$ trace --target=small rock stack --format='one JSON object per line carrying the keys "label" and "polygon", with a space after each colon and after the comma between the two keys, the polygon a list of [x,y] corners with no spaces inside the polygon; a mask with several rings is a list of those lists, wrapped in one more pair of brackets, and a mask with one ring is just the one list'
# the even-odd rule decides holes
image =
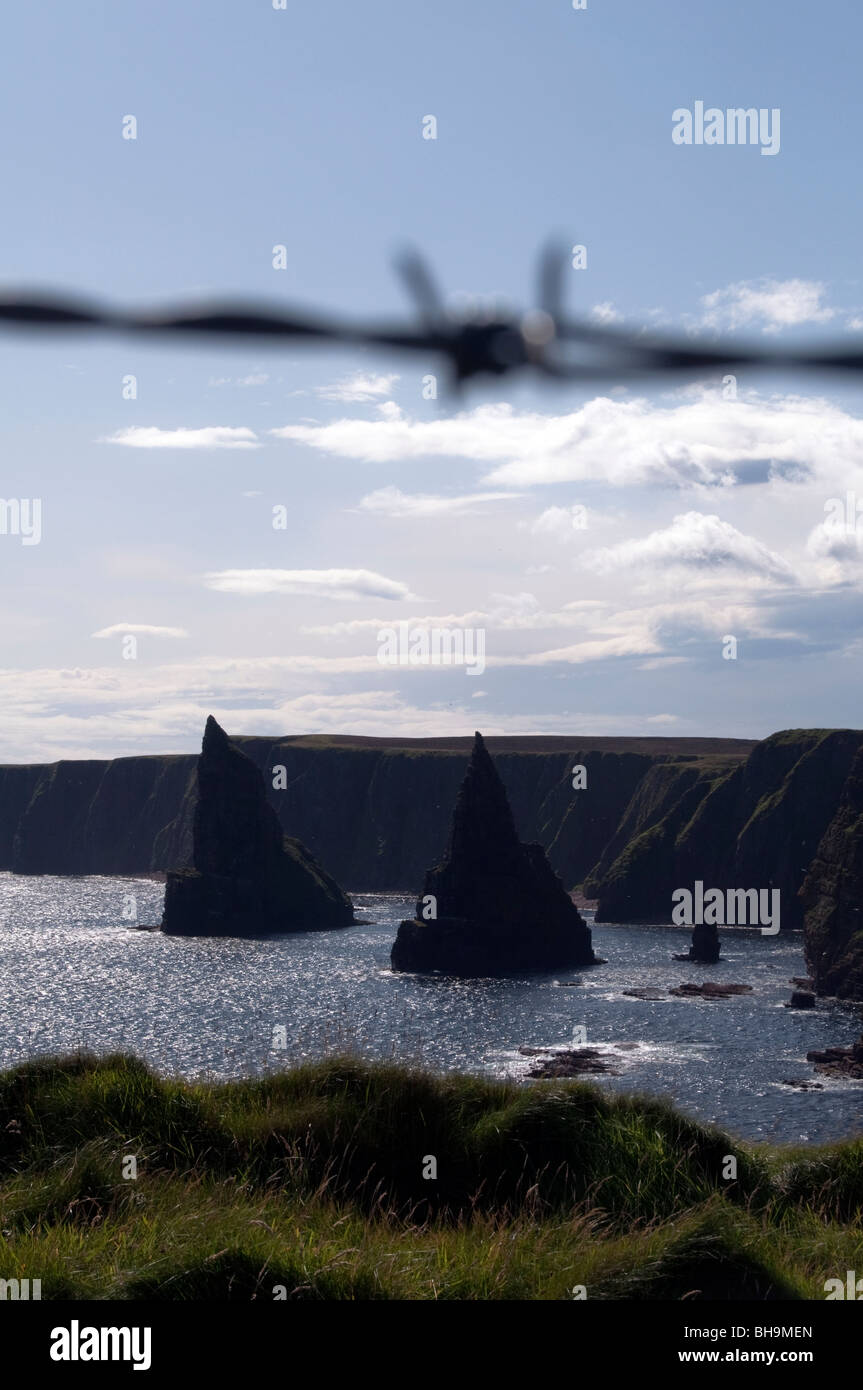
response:
{"label": "small rock stack", "polygon": [[720,947],[718,931],[715,925],[701,923],[694,926],[692,938],[692,944],[689,950],[688,959],[694,962],[709,964],[716,964],[720,959]]}

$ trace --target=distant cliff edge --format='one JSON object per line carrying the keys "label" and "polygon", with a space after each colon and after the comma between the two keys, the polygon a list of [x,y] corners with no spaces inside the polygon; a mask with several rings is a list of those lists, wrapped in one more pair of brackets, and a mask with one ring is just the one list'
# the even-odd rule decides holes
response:
{"label": "distant cliff edge", "polygon": [[[285,832],[300,839],[340,883],[359,891],[415,891],[429,864],[437,861],[447,841],[450,814],[471,752],[472,739],[385,739],[303,736],[276,740],[239,736],[229,729],[232,740],[263,772],[268,796]],[[0,868],[27,874],[129,874],[178,868],[191,863],[197,756],[191,754],[130,757],[107,761],[62,761],[50,765],[0,765]],[[705,762],[717,775],[735,768],[755,746],[751,741],[714,739],[490,738],[486,741],[506,788],[521,839],[540,842],[568,887],[581,882],[594,868],[626,818],[647,775],[665,766],[670,780],[695,778]],[[576,791],[572,781],[587,781]]]}

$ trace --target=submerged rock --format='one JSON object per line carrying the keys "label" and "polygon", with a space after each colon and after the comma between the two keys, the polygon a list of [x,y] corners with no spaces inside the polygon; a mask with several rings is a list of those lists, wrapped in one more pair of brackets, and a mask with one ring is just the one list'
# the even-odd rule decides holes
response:
{"label": "submerged rock", "polygon": [[591,933],[539,845],[520,843],[505,790],[480,735],[476,733],[470,762],[456,802],[448,847],[443,861],[427,873],[415,920],[401,922],[391,955],[392,968],[399,971],[440,972],[462,976],[478,976],[559,969],[597,963],[591,945]]}
{"label": "submerged rock", "polygon": [[193,869],[170,872],[167,876],[162,930],[168,934],[236,936],[333,928],[352,924],[353,910],[350,900],[299,841],[283,835],[275,810],[267,803],[262,773],[229,739],[212,715],[207,720],[198,768],[198,795],[193,824]]}

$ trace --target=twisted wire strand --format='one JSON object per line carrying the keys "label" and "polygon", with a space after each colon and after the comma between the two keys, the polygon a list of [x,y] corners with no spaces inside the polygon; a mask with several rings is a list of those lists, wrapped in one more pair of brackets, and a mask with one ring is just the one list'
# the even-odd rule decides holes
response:
{"label": "twisted wire strand", "polygon": [[[204,306],[182,305],[142,313],[41,291],[0,294],[0,329],[31,331],[95,331],[145,337],[208,337],[222,341],[237,338],[361,346],[440,357],[447,361],[454,386],[481,375],[505,376],[528,369],[553,380],[585,383],[680,374],[709,374],[740,369],[797,372],[860,372],[863,368],[863,349],[850,349],[843,344],[797,351],[768,351],[724,340],[704,347],[687,339],[604,325],[566,315],[562,308],[562,275],[566,257],[552,247],[539,260],[539,308],[523,315],[502,314],[486,319],[455,319],[446,312],[429,270],[416,252],[405,253],[395,264],[416,307],[416,324],[358,323],[245,301],[220,301]],[[580,347],[579,361],[567,354],[568,347]]]}

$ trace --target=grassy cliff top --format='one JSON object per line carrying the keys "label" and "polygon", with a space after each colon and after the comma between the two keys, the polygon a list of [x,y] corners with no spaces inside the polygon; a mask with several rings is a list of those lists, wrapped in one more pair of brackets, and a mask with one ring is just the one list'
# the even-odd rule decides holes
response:
{"label": "grassy cliff top", "polygon": [[[484,736],[484,742],[491,753],[567,753],[573,750],[619,753],[634,753],[671,757],[697,757],[713,754],[746,758],[758,740],[714,738],[637,737],[530,735]],[[317,748],[362,748],[383,751],[389,750],[454,752],[470,754],[473,744],[473,735],[427,738],[322,735],[289,735],[265,741]],[[237,735],[235,742],[253,741],[258,737]]]}
{"label": "grassy cliff top", "polygon": [[[574,751],[641,755],[670,759],[720,759],[726,762],[744,761],[759,743],[792,743],[821,737],[842,729],[791,729],[775,732],[763,740],[719,737],[542,735],[483,736],[490,753],[567,754]],[[413,753],[469,754],[473,743],[473,735],[414,738],[397,736],[377,737],[343,734],[294,734],[250,735],[228,730],[229,738],[239,746],[249,743],[303,747],[313,749],[354,749],[370,751],[398,751]],[[133,758],[158,759],[171,762],[197,756],[198,748],[194,747],[185,753],[126,754],[114,759],[65,759],[60,761],[94,767]],[[23,762],[0,765],[21,771],[58,764]]]}
{"label": "grassy cliff top", "polygon": [[568,1299],[583,1285],[588,1298],[824,1298],[824,1281],[863,1266],[863,1141],[798,1151],[745,1146],[651,1098],[609,1097],[582,1083],[513,1084],[337,1058],[294,1067],[264,1079],[212,1086],[163,1080],[132,1056],[79,1056],[34,1061],[0,1075],[0,1261],[6,1278],[42,1278],[42,1298],[272,1299],[282,1291],[290,1299]]}

